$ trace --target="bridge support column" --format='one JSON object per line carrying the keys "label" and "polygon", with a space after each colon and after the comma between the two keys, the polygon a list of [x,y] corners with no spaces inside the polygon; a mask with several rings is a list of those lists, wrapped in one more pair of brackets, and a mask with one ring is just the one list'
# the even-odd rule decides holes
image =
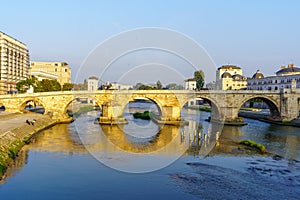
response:
{"label": "bridge support column", "polygon": [[235,107],[221,107],[220,110],[220,116],[214,119],[213,117],[212,120],[217,122],[222,123],[225,125],[230,125],[239,126],[246,125],[243,118],[238,116],[239,108]]}
{"label": "bridge support column", "polygon": [[99,119],[99,123],[101,124],[108,125],[125,124],[127,124],[128,123],[125,118],[124,118],[122,114],[123,114],[123,106],[116,104],[115,105],[111,103],[104,103],[102,106],[102,113]]}
{"label": "bridge support column", "polygon": [[46,109],[45,107],[45,111],[44,115],[49,115],[52,119],[57,121],[57,123],[69,123],[73,121],[73,118],[68,115],[65,111],[66,110],[60,110]]}
{"label": "bridge support column", "polygon": [[157,123],[161,124],[172,125],[180,125],[189,123],[187,121],[183,121],[180,116],[181,110],[179,106],[162,106],[161,110],[162,114],[160,118],[156,118],[154,119]]}
{"label": "bridge support column", "polygon": [[282,121],[291,121],[297,118],[298,118],[299,114],[298,105],[298,99],[297,95],[293,94],[294,93],[290,90],[285,90],[284,93],[281,94],[281,112],[280,110]]}

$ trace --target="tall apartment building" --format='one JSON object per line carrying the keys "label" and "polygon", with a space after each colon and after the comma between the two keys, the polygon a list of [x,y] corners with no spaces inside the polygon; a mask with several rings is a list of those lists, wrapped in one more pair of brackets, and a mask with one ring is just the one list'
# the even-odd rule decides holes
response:
{"label": "tall apartment building", "polygon": [[16,83],[29,77],[29,53],[25,44],[13,38],[2,32],[0,32],[0,94],[13,93],[17,91],[16,87]]}
{"label": "tall apartment building", "polygon": [[33,76],[34,76],[40,80],[43,79],[56,79],[61,85],[62,86],[66,83],[71,83],[71,69],[68,64],[69,63],[63,62],[32,62],[34,61],[30,62],[30,75]]}

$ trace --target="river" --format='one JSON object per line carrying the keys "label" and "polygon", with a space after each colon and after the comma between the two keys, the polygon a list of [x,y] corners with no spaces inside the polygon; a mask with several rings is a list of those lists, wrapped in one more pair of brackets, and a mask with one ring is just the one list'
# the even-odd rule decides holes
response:
{"label": "river", "polygon": [[[132,103],[126,111],[125,116],[130,124],[119,126],[101,126],[93,122],[99,113],[93,112],[82,115],[74,122],[70,124],[60,124],[44,131],[35,137],[31,144],[24,147],[8,172],[8,176],[0,186],[0,193],[1,199],[145,199],[281,199],[298,199],[300,195],[300,128],[274,125],[250,119],[244,119],[249,124],[243,127],[225,126],[215,126],[205,121],[211,113],[183,109],[182,116],[189,122],[188,126],[181,127],[171,126],[159,126],[151,121],[147,121],[133,118],[131,113],[137,110],[149,109],[158,112],[148,103]],[[272,154],[262,155],[239,148],[237,142],[244,139],[251,139],[266,146],[267,151]]]}

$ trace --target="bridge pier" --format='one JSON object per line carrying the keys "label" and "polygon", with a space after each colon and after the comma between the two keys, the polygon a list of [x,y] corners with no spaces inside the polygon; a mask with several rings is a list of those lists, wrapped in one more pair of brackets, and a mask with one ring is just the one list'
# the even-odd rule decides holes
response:
{"label": "bridge pier", "polygon": [[48,115],[54,120],[58,123],[69,123],[73,121],[73,118],[68,115],[64,109],[56,109],[52,108],[44,107],[45,110],[44,115]]}
{"label": "bridge pier", "polygon": [[299,99],[295,94],[297,92],[292,89],[283,89],[285,90],[281,93],[280,106],[280,110],[282,121],[286,122],[291,121],[297,118],[298,118],[299,114],[299,107],[298,109]]}
{"label": "bridge pier", "polygon": [[181,111],[181,108],[178,106],[162,106],[161,111],[161,117],[152,119],[157,123],[159,124],[172,125],[183,125],[188,124],[188,122],[181,119],[180,115]]}
{"label": "bridge pier", "polygon": [[248,124],[246,123],[245,123],[243,118],[238,116],[238,113],[240,108],[231,106],[226,106],[224,107],[220,107],[219,112],[220,110],[219,116],[212,117],[212,121],[224,124],[224,125],[228,125],[241,126]]}
{"label": "bridge pier", "polygon": [[121,105],[105,102],[107,103],[102,104],[102,113],[99,119],[99,123],[105,125],[111,125],[122,124],[126,124],[128,123],[122,114],[123,114],[123,108]]}

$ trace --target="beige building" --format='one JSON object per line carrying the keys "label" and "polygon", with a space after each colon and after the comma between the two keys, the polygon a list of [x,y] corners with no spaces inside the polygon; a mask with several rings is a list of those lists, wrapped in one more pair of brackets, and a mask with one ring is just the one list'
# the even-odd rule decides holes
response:
{"label": "beige building", "polygon": [[246,89],[247,87],[247,79],[246,77],[242,75],[242,69],[239,67],[232,65],[225,65],[223,66],[218,68],[217,72],[216,73],[216,89],[219,90],[235,90]]}
{"label": "beige building", "polygon": [[63,62],[30,62],[30,75],[33,76],[37,77],[39,80],[46,79],[52,79],[52,80],[56,79],[61,85],[62,86],[66,83],[71,83],[71,69],[68,64],[69,63]]}
{"label": "beige building", "polygon": [[27,48],[25,44],[9,36],[2,32],[0,32],[0,94],[13,93],[17,91],[16,87],[16,83],[29,77],[29,54]]}

